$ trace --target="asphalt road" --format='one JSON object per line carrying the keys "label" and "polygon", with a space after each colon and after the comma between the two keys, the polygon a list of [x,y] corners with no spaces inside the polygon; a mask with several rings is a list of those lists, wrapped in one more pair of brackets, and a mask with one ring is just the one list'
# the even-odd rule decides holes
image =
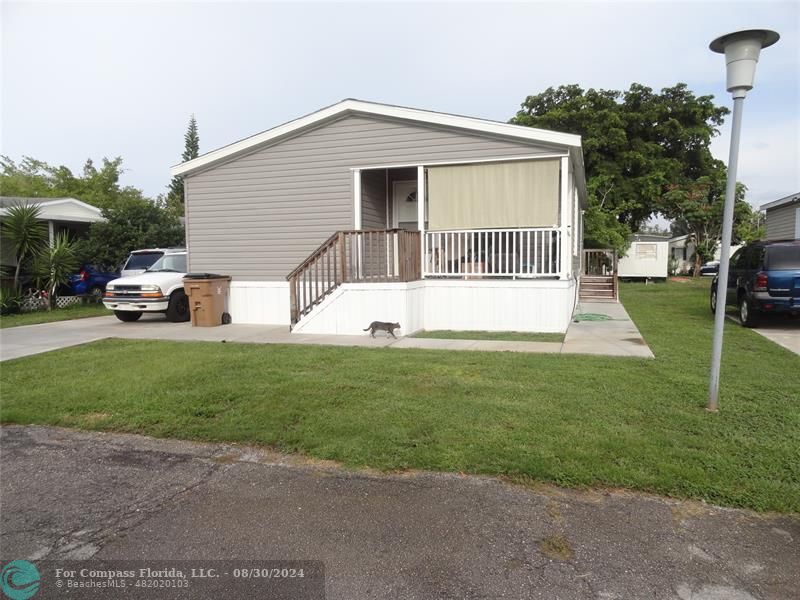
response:
{"label": "asphalt road", "polygon": [[[229,559],[246,560],[310,560],[324,563],[326,598],[335,599],[397,598],[412,599],[484,598],[745,600],[795,598],[800,585],[800,521],[788,516],[772,516],[616,491],[574,491],[548,486],[526,489],[491,478],[433,473],[384,474],[344,470],[336,466],[251,448],[219,444],[200,444],[124,435],[79,432],[55,428],[6,426],[0,429],[1,476],[0,557],[35,561],[69,559],[77,566],[101,560],[173,561]],[[192,594],[164,596],[153,591],[142,597],[206,597],[198,586]],[[232,589],[215,597],[235,597]],[[51,597],[45,584],[39,597]]]}

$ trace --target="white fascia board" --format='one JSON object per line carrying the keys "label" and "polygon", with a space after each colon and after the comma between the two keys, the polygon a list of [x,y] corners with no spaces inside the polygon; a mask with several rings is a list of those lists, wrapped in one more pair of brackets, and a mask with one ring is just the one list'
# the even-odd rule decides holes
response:
{"label": "white fascia board", "polygon": [[791,203],[796,201],[800,201],[800,192],[798,192],[782,198],[768,203],[760,205],[760,210],[765,210],[779,207],[785,205],[791,204]]}
{"label": "white fascia board", "polygon": [[186,162],[173,166],[170,170],[171,176],[179,176],[245,151],[260,145],[323,121],[348,113],[359,113],[413,121],[427,124],[451,127],[536,142],[581,148],[581,136],[468,117],[348,99],[300,118],[218,149]]}
{"label": "white fascia board", "polygon": [[570,147],[570,157],[572,162],[574,181],[578,194],[579,204],[582,209],[588,208],[588,198],[582,148],[578,145],[577,147]]}

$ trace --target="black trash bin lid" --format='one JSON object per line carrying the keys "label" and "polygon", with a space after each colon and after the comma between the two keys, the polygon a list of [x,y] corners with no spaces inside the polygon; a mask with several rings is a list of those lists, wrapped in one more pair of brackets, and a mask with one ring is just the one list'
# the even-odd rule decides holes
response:
{"label": "black trash bin lid", "polygon": [[213,279],[228,278],[228,276],[219,274],[209,273],[187,273],[184,277],[184,279]]}

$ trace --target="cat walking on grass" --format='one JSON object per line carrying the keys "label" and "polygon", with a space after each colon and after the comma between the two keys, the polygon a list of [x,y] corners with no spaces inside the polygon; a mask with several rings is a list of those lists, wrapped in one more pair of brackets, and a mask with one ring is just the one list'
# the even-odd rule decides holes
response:
{"label": "cat walking on grass", "polygon": [[375,338],[375,332],[381,330],[387,332],[387,337],[390,335],[396,339],[396,336],[394,334],[394,330],[399,329],[401,324],[397,323],[394,323],[374,321],[367,327],[362,331],[370,331],[371,337]]}

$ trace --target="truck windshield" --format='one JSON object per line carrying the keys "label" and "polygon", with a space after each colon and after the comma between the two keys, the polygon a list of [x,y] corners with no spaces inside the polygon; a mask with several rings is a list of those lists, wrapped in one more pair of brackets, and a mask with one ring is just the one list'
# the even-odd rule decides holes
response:
{"label": "truck windshield", "polygon": [[146,269],[155,263],[163,254],[163,252],[144,252],[140,253],[132,253],[122,270],[139,270]]}
{"label": "truck windshield", "polygon": [[186,254],[165,254],[149,268],[146,270],[150,272],[173,272],[186,273]]}

